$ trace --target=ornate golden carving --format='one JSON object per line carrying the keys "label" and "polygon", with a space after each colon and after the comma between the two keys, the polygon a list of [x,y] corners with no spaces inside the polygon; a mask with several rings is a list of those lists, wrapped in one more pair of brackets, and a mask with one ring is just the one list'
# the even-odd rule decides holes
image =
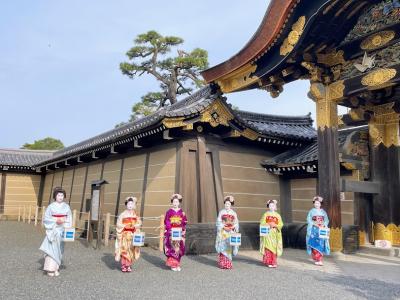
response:
{"label": "ornate golden carving", "polygon": [[360,230],[358,233],[359,235],[359,245],[362,246],[366,244],[366,232]]}
{"label": "ornate golden carving", "polygon": [[389,241],[393,244],[391,245],[399,246],[400,244],[400,226],[396,226],[396,225],[392,223],[386,226],[380,223],[376,223],[378,224],[374,224],[374,240],[385,240]]}
{"label": "ornate golden carving", "polygon": [[315,64],[308,62],[305,61],[301,63],[302,66],[308,70],[310,74],[310,78],[312,82],[317,82],[321,81],[321,73],[322,75],[321,69],[315,66]]}
{"label": "ornate golden carving", "polygon": [[330,67],[340,64],[344,64],[346,62],[344,58],[344,51],[342,50],[338,50],[340,51],[333,51],[329,53],[325,54],[317,54],[318,63],[321,63],[326,65]]}
{"label": "ornate golden carving", "polygon": [[321,83],[311,83],[310,94],[312,98],[316,102],[317,110],[317,125],[322,131],[327,127],[338,127],[337,105],[337,101],[343,98],[343,93],[345,87],[343,81],[338,81],[328,85],[324,85]]}
{"label": "ornate golden carving", "polygon": [[231,137],[238,137],[242,136],[247,138],[251,140],[256,140],[258,138],[258,134],[254,131],[250,129],[246,128],[245,130],[241,132],[237,130],[232,130],[229,135]]}
{"label": "ornate golden carving", "polygon": [[342,228],[331,228],[330,231],[330,241],[331,251],[334,252],[338,252],[342,250],[343,248],[342,232]]}
{"label": "ornate golden carving", "polygon": [[213,104],[206,108],[204,112],[201,115],[201,122],[206,122],[210,124],[211,126],[215,127],[221,124],[222,125],[229,126],[228,121],[232,120],[234,117],[228,109],[222,104],[221,100],[216,100]]}
{"label": "ornate golden carving", "polygon": [[178,118],[168,118],[163,120],[163,122],[164,126],[168,128],[172,128],[181,127],[186,125],[184,121],[184,117],[180,117]]}
{"label": "ornate golden carving", "polygon": [[240,137],[241,135],[239,131],[237,130],[232,130],[229,135],[231,137]]}
{"label": "ornate golden carving", "polygon": [[345,126],[344,122],[343,121],[343,115],[339,115],[338,118],[338,126],[341,127]]}
{"label": "ornate golden carving", "polygon": [[241,135],[251,140],[256,140],[258,136],[258,134],[254,131],[250,129],[246,128],[242,133],[241,131]]}
{"label": "ornate golden carving", "polygon": [[379,48],[383,46],[392,40],[395,36],[395,32],[393,31],[383,31],[381,32],[380,32],[370,36],[364,40],[362,42],[360,45],[361,49],[366,50],[373,50]]}
{"label": "ornate golden carving", "polygon": [[374,115],[371,119],[369,123],[369,133],[371,142],[373,146],[377,146],[381,143],[387,147],[390,147],[391,145],[400,146],[400,136],[399,138],[400,130],[399,124],[400,120],[400,115],[393,110],[394,102],[381,105],[373,106],[367,106],[365,110],[373,111]]}
{"label": "ornate golden carving", "polygon": [[374,88],[373,89],[386,87],[387,85],[386,83],[396,76],[396,70],[394,69],[379,69],[374,71],[373,71],[363,77],[361,81],[362,85]]}
{"label": "ornate golden carving", "polygon": [[345,169],[350,170],[356,170],[357,168],[353,163],[347,162],[342,162],[341,164]]}
{"label": "ornate golden carving", "polygon": [[280,55],[284,56],[291,52],[299,40],[303,32],[306,20],[305,16],[301,16],[292,26],[292,30],[284,41],[280,48]]}
{"label": "ornate golden carving", "polygon": [[258,81],[260,79],[256,76],[250,76],[256,69],[258,65],[253,65],[249,63],[235,71],[231,73],[224,76],[220,79],[217,82],[223,92],[226,93],[232,92],[243,88]]}
{"label": "ornate golden carving", "polygon": [[193,130],[193,123],[191,123],[186,125],[181,129],[186,130],[188,131]]}

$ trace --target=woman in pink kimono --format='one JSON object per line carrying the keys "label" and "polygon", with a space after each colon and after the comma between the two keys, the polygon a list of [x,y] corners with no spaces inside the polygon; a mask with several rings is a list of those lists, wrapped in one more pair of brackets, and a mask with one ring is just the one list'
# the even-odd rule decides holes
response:
{"label": "woman in pink kimono", "polygon": [[[178,194],[172,194],[171,201],[172,207],[166,212],[165,217],[164,226],[165,224],[164,243],[164,252],[167,257],[166,265],[171,268],[172,271],[181,271],[180,262],[182,257],[185,253],[185,238],[187,219],[185,214],[180,207],[180,205],[182,202],[182,196]],[[182,238],[179,240],[172,240],[172,228],[177,228],[181,229],[182,233]]]}

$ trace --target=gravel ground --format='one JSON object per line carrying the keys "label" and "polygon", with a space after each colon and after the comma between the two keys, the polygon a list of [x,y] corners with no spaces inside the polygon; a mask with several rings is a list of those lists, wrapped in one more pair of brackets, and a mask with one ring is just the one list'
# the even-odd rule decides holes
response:
{"label": "gravel ground", "polygon": [[229,271],[216,268],[216,255],[184,256],[182,264],[183,272],[173,272],[166,268],[164,255],[156,250],[144,248],[140,260],[134,265],[133,272],[128,274],[122,273],[114,261],[111,247],[96,250],[86,245],[85,241],[78,241],[67,244],[64,259],[64,266],[58,278],[48,278],[41,270],[43,263],[43,256],[38,249],[44,236],[44,230],[24,223],[1,221],[0,229],[0,299],[130,299],[139,297],[143,299],[179,299],[219,299],[223,298],[250,299],[400,299],[400,259],[365,255],[344,256],[340,259],[327,258],[324,267],[314,266],[302,250],[285,249],[277,269],[268,269],[261,264],[259,254],[255,251],[241,251],[239,256],[234,259],[234,269]]}

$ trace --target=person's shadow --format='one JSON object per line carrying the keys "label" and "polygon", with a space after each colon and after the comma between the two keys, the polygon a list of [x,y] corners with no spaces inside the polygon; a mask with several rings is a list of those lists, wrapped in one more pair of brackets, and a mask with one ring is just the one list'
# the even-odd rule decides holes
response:
{"label": "person's shadow", "polygon": [[158,256],[149,254],[149,253],[142,251],[141,253],[141,257],[144,260],[157,267],[165,270],[169,270],[170,269],[169,267],[165,265],[165,261],[161,258]]}
{"label": "person's shadow", "polygon": [[118,264],[115,260],[115,256],[109,253],[103,253],[103,257],[101,259],[108,268],[112,270],[118,269],[117,263]]}
{"label": "person's shadow", "polygon": [[187,258],[194,261],[199,263],[202,264],[215,267],[216,265],[217,267],[217,261],[214,257],[212,258],[211,259],[210,255],[188,255]]}

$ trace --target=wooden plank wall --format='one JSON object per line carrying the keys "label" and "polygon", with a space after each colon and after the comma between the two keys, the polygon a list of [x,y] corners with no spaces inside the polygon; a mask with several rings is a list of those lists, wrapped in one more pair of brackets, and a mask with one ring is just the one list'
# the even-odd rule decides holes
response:
{"label": "wooden plank wall", "polygon": [[[5,197],[4,201],[5,207],[4,214],[14,214],[19,212],[14,208],[10,207],[26,206],[30,205],[32,206],[36,206],[38,202],[39,191],[40,185],[41,175],[20,174],[8,173],[6,177],[5,192]],[[34,214],[34,209],[32,211]]]}
{"label": "wooden plank wall", "polygon": [[91,185],[92,181],[99,180],[103,177],[101,177],[102,169],[103,165],[102,162],[94,162],[96,163],[92,163],[88,164],[87,176],[86,180],[86,184],[84,189],[83,208],[82,210],[85,211],[86,205],[86,200],[91,198]]}
{"label": "wooden plank wall", "polygon": [[53,182],[54,172],[50,172],[46,174],[45,179],[43,192],[42,201],[42,205],[47,206],[51,199],[52,195],[52,186]]}
{"label": "wooden plank wall", "polygon": [[317,185],[317,178],[308,178],[306,179],[293,179],[290,181],[292,202],[292,212],[293,222],[305,223],[308,212],[313,206],[312,203],[312,198],[316,195]]}
{"label": "wooden plank wall", "polygon": [[87,167],[86,166],[82,166],[80,167],[76,167],[75,170],[73,183],[72,187],[72,191],[69,197],[71,210],[75,209],[80,212],[81,211],[85,211],[85,208],[82,203],[83,197],[83,192]]}
{"label": "wooden plank wall", "polygon": [[227,151],[220,151],[220,160],[222,183],[224,196],[229,195],[233,195],[235,199],[235,209],[238,214],[239,221],[259,221],[263,212],[266,210],[266,200],[273,199],[280,200],[279,177],[272,175],[267,172],[260,166],[260,162],[264,159],[269,158],[265,155],[261,154],[246,153]]}
{"label": "wooden plank wall", "polygon": [[[306,179],[293,179],[290,181],[292,201],[292,210],[293,222],[299,222],[303,223],[306,222],[307,212],[313,207],[312,202],[312,198],[316,195],[317,191],[317,180],[314,178],[308,178]],[[354,225],[354,193],[350,192],[341,193],[341,211],[342,225]],[[353,177],[349,176],[347,177],[340,177],[343,178],[350,179]]]}
{"label": "wooden plank wall", "polygon": [[[159,216],[165,213],[170,206],[170,197],[175,191],[176,156],[176,148],[174,144],[172,148],[164,149],[156,151],[150,153],[149,158],[145,191],[144,212],[144,217],[150,217]],[[149,221],[145,220],[144,225],[147,226],[158,226],[159,221]]]}
{"label": "wooden plank wall", "polygon": [[105,162],[104,166],[103,175],[102,177],[109,183],[105,185],[104,192],[104,205],[102,209],[103,214],[109,213],[114,216],[118,196],[118,192],[121,169],[122,161],[123,160],[119,159]]}
{"label": "wooden plank wall", "polygon": [[[124,201],[127,196],[134,196],[138,198],[138,203],[137,210],[139,214],[143,209],[145,217],[157,217],[164,213],[170,206],[170,197],[175,191],[176,153],[176,145],[174,144],[167,148],[163,147],[156,149],[150,153],[142,153],[119,159],[114,159],[92,163],[74,168],[48,173],[45,178],[43,198],[46,205],[51,197],[51,192],[54,187],[61,186],[66,190],[68,199],[72,210],[85,211],[86,205],[86,199],[91,198],[91,183],[93,180],[104,179],[110,182],[105,187],[103,214],[108,212],[112,215],[120,213],[125,209]],[[146,222],[146,226],[159,226],[159,220],[154,220]],[[142,209],[143,203],[143,199],[146,199],[145,205]],[[88,216],[81,215],[82,220]]]}
{"label": "wooden plank wall", "polygon": [[74,170],[72,167],[71,169],[65,170],[64,173],[62,182],[61,186],[65,189],[66,193],[66,202],[68,203],[70,202],[71,194],[71,190],[73,175]]}
{"label": "wooden plank wall", "polygon": [[59,170],[54,173],[54,177],[52,189],[54,189],[56,187],[61,187],[62,185],[63,178],[64,172],[64,170]]}
{"label": "wooden plank wall", "polygon": [[124,159],[124,165],[123,169],[121,187],[121,191],[118,212],[117,214],[121,213],[125,208],[125,199],[129,196],[134,196],[138,199],[137,208],[137,212],[140,213],[141,209],[142,196],[143,186],[145,171],[146,158],[146,154],[142,154],[134,156],[128,157]]}

